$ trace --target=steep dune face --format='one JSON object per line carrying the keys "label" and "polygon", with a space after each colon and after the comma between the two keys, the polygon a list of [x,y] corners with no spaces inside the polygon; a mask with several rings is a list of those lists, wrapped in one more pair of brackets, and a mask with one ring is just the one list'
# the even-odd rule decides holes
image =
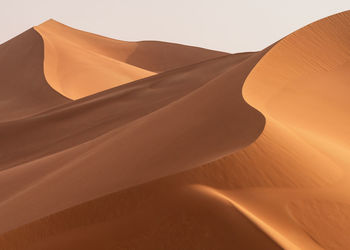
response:
{"label": "steep dune face", "polygon": [[218,52],[192,47],[181,45],[156,42],[127,42],[110,39],[74,29],[52,20],[50,20],[34,28],[40,33],[44,40],[45,46],[45,75],[51,87],[68,98],[73,99],[78,99],[132,81],[150,76],[157,73],[184,66],[224,55],[225,53]]}
{"label": "steep dune face", "polygon": [[350,34],[349,30],[350,22],[350,12],[345,12],[314,23],[292,34],[277,44],[254,70],[247,81],[243,92],[248,102],[268,116],[277,120],[291,127],[326,138],[348,147],[350,142],[349,125],[350,121],[347,117],[350,102],[347,95],[349,88],[347,82],[350,72]]}
{"label": "steep dune face", "polygon": [[[104,39],[99,40],[95,38],[94,44],[90,43],[86,44],[83,38],[68,28],[51,20],[34,28],[40,33],[44,40],[45,48],[45,75],[51,87],[63,95],[71,99],[77,99],[117,86],[121,84],[153,75],[153,72],[145,70],[115,59],[110,56],[109,51],[104,51],[100,54],[98,48],[104,45],[93,45],[103,43]],[[85,36],[90,34],[84,34]]]}
{"label": "steep dune face", "polygon": [[[292,154],[294,159],[300,158],[298,171],[311,183],[316,175],[322,175],[328,185],[313,189],[304,188],[287,196],[285,191],[276,189],[271,191],[275,199],[282,197],[284,206],[289,206],[289,210],[293,214],[292,219],[296,222],[322,247],[326,249],[345,249],[349,247],[347,237],[349,230],[345,229],[348,222],[337,215],[338,211],[346,217],[350,212],[347,205],[339,206],[340,203],[350,204],[349,193],[344,190],[349,190],[349,151],[350,119],[348,115],[350,110],[350,102],[348,96],[350,89],[348,82],[350,74],[350,12],[344,12],[316,22],[300,30],[285,38],[272,48],[251,73],[242,89],[246,101],[263,113],[266,118],[266,128],[255,144],[265,148],[260,139],[269,134],[276,134],[276,130],[271,124],[277,124],[283,129],[282,134],[290,133],[300,142],[293,147],[291,143],[292,138],[283,140],[283,150],[278,157],[288,154]],[[279,161],[279,167],[283,166],[283,171],[287,174],[291,167],[295,168],[291,161]],[[306,145],[316,155],[306,155]],[[293,175],[293,182],[297,182],[303,178]],[[271,157],[270,161],[278,161],[277,157]],[[331,216],[321,216],[328,212]],[[273,198],[269,203],[274,206]],[[333,233],[329,233],[330,228],[334,229]],[[317,219],[321,223],[315,223],[317,213]],[[286,228],[286,233],[290,232],[290,228]],[[275,143],[269,146],[279,146]],[[277,153],[279,149],[272,149]],[[285,211],[287,219],[289,213]],[[333,219],[334,215],[340,219]],[[255,154],[250,156],[256,159]],[[248,148],[245,153],[250,153]],[[304,246],[300,241],[299,246]]]}
{"label": "steep dune face", "polygon": [[0,46],[0,122],[7,121],[24,117],[43,111],[51,107],[68,102],[69,100],[52,90],[46,82],[43,69],[44,47],[42,39],[34,29],[30,29]]}

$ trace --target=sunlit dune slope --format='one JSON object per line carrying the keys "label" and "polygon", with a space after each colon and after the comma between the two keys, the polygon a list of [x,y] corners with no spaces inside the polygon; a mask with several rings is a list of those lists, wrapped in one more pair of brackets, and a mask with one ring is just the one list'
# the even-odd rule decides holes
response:
{"label": "sunlit dune slope", "polygon": [[[280,210],[280,217],[269,211],[263,212],[282,234],[286,235],[302,249],[312,249],[299,234],[305,233],[309,241],[315,241],[319,247],[327,249],[346,249],[350,247],[348,238],[350,225],[348,219],[341,219],[350,215],[349,205],[350,201],[349,185],[350,141],[350,100],[347,95],[350,91],[349,79],[350,73],[350,12],[345,12],[321,20],[299,30],[283,39],[270,50],[253,70],[246,81],[243,90],[243,95],[247,102],[261,112],[266,117],[266,127],[258,140],[239,154],[244,153],[257,164],[249,164],[249,168],[270,168],[276,164],[276,170],[268,172],[272,186],[279,187],[283,182],[293,189],[287,190],[275,188],[266,193],[262,198],[266,203],[263,207]],[[254,147],[270,153],[262,158],[255,152]],[[251,204],[251,209],[255,211],[262,210],[257,204]],[[321,176],[327,185],[316,184]],[[271,141],[266,144],[268,137]],[[280,172],[274,176],[275,171]]]}
{"label": "sunlit dune slope", "polygon": [[[36,27],[35,28],[44,39],[45,49],[45,59],[44,64],[45,76],[51,87],[63,95],[71,99],[76,99],[102,91],[119,85],[128,82],[153,75],[154,73],[112,58],[106,50],[103,54],[98,51],[99,46],[94,45],[102,42],[106,39],[94,40],[94,44],[88,42],[89,47],[84,43],[84,39],[79,36],[82,32],[76,33],[71,29],[52,20],[50,20]],[[86,36],[90,35],[82,33]]]}
{"label": "sunlit dune slope", "polygon": [[188,46],[158,42],[129,42],[119,41],[74,29],[53,20],[50,20],[34,28],[40,33],[44,40],[45,48],[45,59],[44,64],[45,76],[51,87],[68,98],[77,99],[86,96],[135,80],[151,76],[157,72],[161,72],[224,55],[225,53],[212,51]]}

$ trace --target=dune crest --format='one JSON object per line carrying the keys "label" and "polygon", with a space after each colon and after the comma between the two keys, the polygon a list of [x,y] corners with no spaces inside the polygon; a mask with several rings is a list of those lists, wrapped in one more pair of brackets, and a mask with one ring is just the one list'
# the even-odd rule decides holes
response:
{"label": "dune crest", "polygon": [[[350,119],[347,114],[350,110],[350,102],[347,94],[350,90],[348,79],[350,71],[350,12],[348,11],[321,20],[311,24],[297,31],[283,39],[272,48],[252,71],[245,83],[243,90],[243,94],[248,103],[263,113],[266,119],[266,127],[261,136],[255,144],[266,134],[277,134],[275,130],[269,125],[277,122],[284,127],[284,134],[291,130],[294,137],[310,147],[317,155],[304,155],[307,151],[300,142],[296,146],[300,152],[294,152],[289,140],[282,140],[284,152],[278,155],[293,154],[293,159],[301,159],[298,164],[301,168],[298,172],[302,173],[304,177],[312,172],[316,175],[321,175],[328,184],[313,189],[304,187],[301,191],[292,192],[276,189],[270,191],[273,198],[266,202],[272,207],[277,205],[277,200],[286,206],[290,204],[298,204],[298,211],[293,209],[304,231],[308,233],[323,249],[345,249],[350,246],[346,240],[349,230],[337,230],[337,236],[327,233],[329,225],[334,224],[331,217],[322,216],[317,217],[324,226],[318,227],[313,218],[314,214],[329,212],[336,216],[333,207],[337,207],[338,202],[350,202],[348,194],[345,190],[349,190],[349,177],[350,150],[349,146],[350,124]],[[315,198],[331,205],[327,206],[314,204],[314,210],[310,209],[310,205]],[[285,160],[278,163],[285,165],[282,171],[287,171],[291,166],[291,160]],[[291,234],[294,229],[289,221],[290,227],[285,227],[285,234]],[[305,247],[305,241],[299,241],[296,236],[295,241],[301,248]],[[340,227],[345,228],[346,221],[341,219],[337,222]],[[293,176],[294,183],[303,177]],[[284,217],[287,222],[289,215],[286,210]],[[328,239],[322,241],[321,236]],[[279,158],[273,157],[273,162]],[[308,180],[313,181],[311,175]],[[257,209],[253,204],[252,209]],[[303,216],[299,215],[302,210]],[[272,150],[277,153],[277,149]],[[267,145],[261,147],[267,148]]]}
{"label": "dune crest", "polygon": [[150,76],[155,73],[133,66],[109,56],[108,50],[103,53],[98,49],[104,45],[94,45],[105,41],[101,38],[100,41],[96,38],[93,43],[85,43],[82,35],[52,20],[50,20],[34,28],[43,36],[45,47],[45,53],[44,68],[46,78],[51,87],[63,95],[71,99],[77,99],[135,80]]}
{"label": "dune crest", "polygon": [[158,42],[125,42],[104,37],[74,29],[60,23],[51,19],[35,27],[43,38],[45,47],[45,53],[44,68],[46,78],[51,87],[63,95],[74,100],[112,88],[128,82],[151,76],[157,73],[188,65],[220,56],[225,55],[225,53],[212,51],[188,46]]}

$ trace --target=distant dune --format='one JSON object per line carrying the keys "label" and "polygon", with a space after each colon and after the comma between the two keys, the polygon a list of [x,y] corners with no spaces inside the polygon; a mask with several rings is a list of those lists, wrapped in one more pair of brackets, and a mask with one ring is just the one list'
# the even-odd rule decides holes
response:
{"label": "distant dune", "polygon": [[74,29],[53,20],[48,21],[25,32],[0,46],[0,222],[0,249],[199,249],[350,249],[350,189],[348,168],[350,161],[349,77],[350,73],[350,12],[343,12],[308,25],[259,52],[231,54],[183,45],[155,41],[129,42],[114,40]]}
{"label": "distant dune", "polygon": [[52,19],[34,28],[39,32],[43,38],[45,46],[45,59],[44,63],[45,75],[51,87],[66,97],[73,99],[77,99],[136,80],[176,68],[196,63],[225,54],[225,53],[176,44],[171,44],[160,42],[127,42],[115,40],[76,30],[57,22]]}

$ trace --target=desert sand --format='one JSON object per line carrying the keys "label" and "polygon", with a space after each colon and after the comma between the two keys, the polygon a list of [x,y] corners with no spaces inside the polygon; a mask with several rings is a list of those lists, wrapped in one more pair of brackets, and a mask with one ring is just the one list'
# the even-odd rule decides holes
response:
{"label": "desert sand", "polygon": [[25,32],[0,46],[1,81],[0,90],[0,216],[0,249],[255,249],[350,249],[350,197],[349,146],[350,128],[348,86],[350,58],[350,12],[344,12],[312,23],[259,52],[231,54],[188,46],[155,41],[127,42],[110,39],[75,29],[51,20]]}
{"label": "desert sand", "polygon": [[171,44],[159,42],[127,42],[115,40],[89,33],[73,29],[53,20],[48,21],[34,28],[39,32],[44,41],[45,51],[44,69],[46,78],[51,87],[63,95],[71,99],[77,99],[103,91],[120,85],[129,82],[143,78],[179,67],[181,67],[225,54],[225,53],[213,51],[192,47],[175,44]]}

